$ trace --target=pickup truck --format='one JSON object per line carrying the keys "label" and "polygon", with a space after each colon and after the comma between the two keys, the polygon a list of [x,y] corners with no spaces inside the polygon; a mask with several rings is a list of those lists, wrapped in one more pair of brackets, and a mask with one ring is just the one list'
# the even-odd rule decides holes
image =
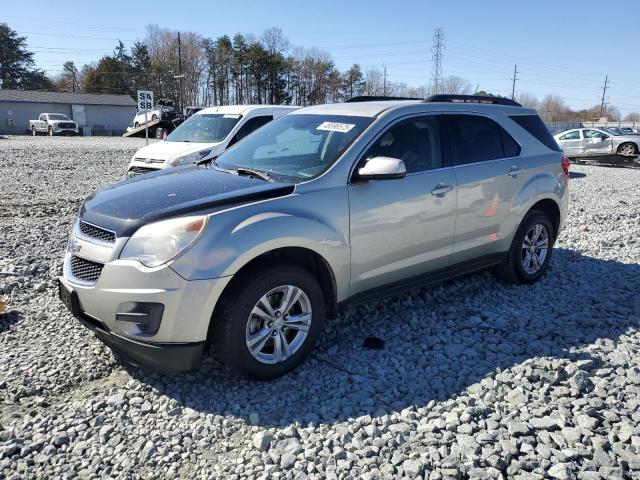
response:
{"label": "pickup truck", "polygon": [[29,129],[32,135],[47,134],[50,136],[57,135],[78,135],[79,131],[78,124],[69,118],[66,114],[54,113],[43,113],[39,115],[38,120],[29,120]]}

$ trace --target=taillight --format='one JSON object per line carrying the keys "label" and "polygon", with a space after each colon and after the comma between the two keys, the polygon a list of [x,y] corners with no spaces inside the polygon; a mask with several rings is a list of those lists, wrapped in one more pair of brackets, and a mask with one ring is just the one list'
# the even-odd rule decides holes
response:
{"label": "taillight", "polygon": [[561,160],[561,165],[565,176],[568,177],[569,177],[569,170],[571,163],[568,157],[564,156],[563,156]]}

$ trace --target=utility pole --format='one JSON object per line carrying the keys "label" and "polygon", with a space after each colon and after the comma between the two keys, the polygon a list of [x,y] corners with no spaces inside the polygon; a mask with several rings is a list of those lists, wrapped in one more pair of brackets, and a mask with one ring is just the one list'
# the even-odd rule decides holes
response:
{"label": "utility pole", "polygon": [[179,30],[177,34],[178,48],[178,68],[179,72],[178,76],[179,84],[179,102],[180,114],[184,114],[183,105],[183,101],[182,80],[183,76],[182,73],[181,50],[181,39]]}
{"label": "utility pole", "polygon": [[383,96],[386,96],[387,92],[386,85],[387,74],[387,70],[386,66],[383,65],[384,72],[383,79]]}
{"label": "utility pole", "polygon": [[608,75],[605,76],[605,81],[603,89],[603,93],[602,97],[600,113],[600,118],[602,118],[604,114],[605,101],[605,97],[608,83]]}
{"label": "utility pole", "polygon": [[438,94],[443,86],[442,69],[442,61],[444,46],[444,36],[442,28],[437,28],[433,37],[432,58],[433,65],[432,80],[434,88],[433,94]]}
{"label": "utility pole", "polygon": [[514,65],[514,72],[512,80],[512,94],[511,99],[514,100],[515,100],[515,87],[517,79],[517,73],[518,73],[517,69],[517,65],[518,64]]}

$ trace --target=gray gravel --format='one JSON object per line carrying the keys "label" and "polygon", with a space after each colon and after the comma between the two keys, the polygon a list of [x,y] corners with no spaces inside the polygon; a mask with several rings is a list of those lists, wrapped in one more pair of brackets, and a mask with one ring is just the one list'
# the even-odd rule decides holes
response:
{"label": "gray gravel", "polygon": [[[56,299],[55,281],[71,223],[85,195],[120,178],[132,153],[145,142],[137,139],[16,137],[0,140],[0,297],[9,303],[9,311],[0,317],[0,478],[68,477],[163,478],[364,478],[583,479],[640,478],[640,170],[574,166],[569,222],[559,241],[549,274],[535,286],[507,286],[484,273],[404,296],[379,301],[350,312],[329,323],[312,358],[294,373],[270,383],[252,383],[230,376],[209,358],[199,373],[166,378],[123,367],[103,345],[73,319]],[[385,340],[384,350],[363,350],[362,340],[372,334]]]}

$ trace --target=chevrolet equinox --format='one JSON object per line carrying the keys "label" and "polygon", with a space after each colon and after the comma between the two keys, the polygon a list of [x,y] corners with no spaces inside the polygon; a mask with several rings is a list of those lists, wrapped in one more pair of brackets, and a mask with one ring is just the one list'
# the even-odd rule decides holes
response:
{"label": "chevrolet equinox", "polygon": [[206,345],[212,345],[216,354],[228,368],[250,378],[271,379],[290,371],[309,354],[325,322],[346,306],[491,267],[503,281],[530,285],[543,275],[551,260],[553,246],[567,213],[569,163],[535,111],[503,98],[437,95],[424,100],[357,97],[344,103],[313,106],[296,110],[265,125],[216,158],[121,181],[91,195],[83,203],[69,240],[58,290],[61,300],[83,324],[129,363],[168,374],[198,369]]}

